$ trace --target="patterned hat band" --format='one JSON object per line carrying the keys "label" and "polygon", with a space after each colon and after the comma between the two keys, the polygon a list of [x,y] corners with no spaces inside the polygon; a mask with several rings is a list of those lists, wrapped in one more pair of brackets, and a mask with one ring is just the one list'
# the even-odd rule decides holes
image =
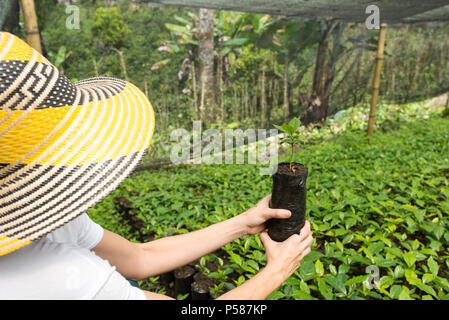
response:
{"label": "patterned hat band", "polygon": [[0,32],[0,255],[7,254],[45,235],[76,217],[100,201],[112,191],[130,174],[149,147],[154,129],[154,112],[150,103],[143,93],[131,83],[107,77],[84,80],[73,84],[46,59],[20,39],[6,32]]}

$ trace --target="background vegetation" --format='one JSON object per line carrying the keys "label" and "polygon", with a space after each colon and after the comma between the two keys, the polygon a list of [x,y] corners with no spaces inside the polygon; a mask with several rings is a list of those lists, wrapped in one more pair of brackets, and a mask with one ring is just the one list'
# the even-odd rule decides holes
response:
{"label": "background vegetation", "polygon": [[[300,117],[303,123],[316,123],[339,111],[369,102],[378,30],[367,30],[365,25],[322,20],[312,20],[255,14],[158,6],[149,6],[138,1],[104,1],[80,0],[75,3],[80,10],[80,29],[67,29],[66,22],[72,12],[66,12],[66,4],[72,1],[38,0],[36,5],[44,52],[70,79],[75,80],[96,76],[109,76],[125,78],[139,86],[148,96],[157,114],[155,141],[147,161],[167,160],[168,131],[176,127],[191,128],[193,119],[201,119],[205,127],[249,127],[270,128],[295,116]],[[430,23],[426,24],[388,26],[385,58],[380,88],[381,102],[404,103],[436,95],[448,91],[449,36],[447,23]],[[23,27],[13,31],[23,36]]]}

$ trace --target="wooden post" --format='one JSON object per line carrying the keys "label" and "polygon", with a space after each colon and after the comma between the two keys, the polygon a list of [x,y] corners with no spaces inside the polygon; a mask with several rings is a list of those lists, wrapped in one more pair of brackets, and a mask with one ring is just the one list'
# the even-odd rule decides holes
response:
{"label": "wooden post", "polygon": [[387,25],[383,22],[380,27],[379,36],[378,47],[376,59],[376,65],[374,77],[373,82],[373,91],[372,95],[370,111],[369,115],[367,135],[370,136],[372,135],[374,125],[376,109],[377,102],[378,100],[381,71],[383,57],[385,40],[386,30]]}
{"label": "wooden post", "polygon": [[42,51],[39,32],[36,13],[35,11],[34,0],[21,0],[21,4],[23,15],[24,24],[25,26],[26,40],[28,44],[40,53],[42,53]]}
{"label": "wooden post", "polygon": [[283,116],[284,122],[286,122],[288,117],[289,117],[289,109],[288,90],[289,90],[288,86],[289,68],[289,64],[288,57],[286,57],[284,75],[284,97],[283,112]]}
{"label": "wooden post", "polygon": [[196,73],[195,64],[193,60],[192,62],[192,71],[191,69],[192,77],[193,93],[194,109],[195,115],[195,119],[198,120],[200,119],[200,114],[197,97],[196,80]]}

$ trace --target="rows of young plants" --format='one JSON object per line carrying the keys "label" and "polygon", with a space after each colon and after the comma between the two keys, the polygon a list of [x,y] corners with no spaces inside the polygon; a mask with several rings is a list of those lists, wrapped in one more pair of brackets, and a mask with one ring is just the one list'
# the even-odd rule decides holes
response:
{"label": "rows of young plants", "polygon": [[[428,119],[400,123],[385,133],[379,130],[371,139],[366,138],[363,131],[348,132],[333,140],[309,146],[296,155],[294,160],[309,166],[307,186],[307,218],[311,223],[314,240],[312,252],[304,258],[299,269],[278,289],[270,295],[269,299],[449,299],[449,119],[432,116]],[[89,211],[90,216],[98,223],[134,241],[156,238],[192,231],[242,213],[271,191],[272,177],[260,175],[258,165],[239,165],[200,165],[182,166],[135,173],[107,198]],[[216,296],[244,282],[264,267],[266,260],[263,246],[257,235],[243,237],[223,247],[220,254],[213,253],[196,261],[196,268],[217,281],[211,293]],[[117,197],[128,199],[133,214],[141,223],[137,229],[125,223],[114,202]],[[158,282],[158,276],[141,282],[142,287],[164,293],[164,289]]]}

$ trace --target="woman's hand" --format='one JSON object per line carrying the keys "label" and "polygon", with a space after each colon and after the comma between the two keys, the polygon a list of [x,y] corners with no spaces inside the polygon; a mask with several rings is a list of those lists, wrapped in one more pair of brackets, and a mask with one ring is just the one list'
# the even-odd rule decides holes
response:
{"label": "woman's hand", "polygon": [[301,260],[311,251],[310,247],[313,241],[310,229],[310,224],[307,220],[304,226],[301,230],[299,235],[295,234],[291,236],[283,242],[277,242],[271,239],[265,231],[259,236],[266,250],[267,262],[266,268],[273,270],[275,274],[281,274],[284,280],[288,278],[300,265]]}
{"label": "woman's hand", "polygon": [[246,211],[240,215],[246,228],[246,233],[252,235],[262,232],[266,227],[266,221],[273,218],[285,219],[290,217],[292,213],[288,210],[282,209],[273,209],[269,207],[269,205],[271,198],[271,193],[261,200],[253,207]]}

